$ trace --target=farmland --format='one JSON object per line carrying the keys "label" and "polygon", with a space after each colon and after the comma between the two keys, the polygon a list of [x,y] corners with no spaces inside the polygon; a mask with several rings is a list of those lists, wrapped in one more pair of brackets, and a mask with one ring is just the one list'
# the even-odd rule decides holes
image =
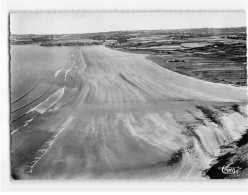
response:
{"label": "farmland", "polygon": [[95,33],[68,35],[12,35],[10,38],[11,44],[16,45],[21,44],[36,44],[49,47],[54,46],[73,46],[96,45],[104,45],[114,49],[118,49],[130,52],[149,54],[149,59],[157,63],[162,66],[178,73],[217,83],[223,83],[238,86],[246,86],[247,82],[246,65],[246,27],[241,27],[239,28],[207,29],[193,29],[171,30],[135,31],[121,31],[101,33]]}
{"label": "farmland", "polygon": [[[245,81],[240,78],[238,70],[245,67],[243,46],[244,40],[238,40],[242,44],[234,42],[243,34],[233,36],[230,29],[227,34],[220,35],[230,38],[212,37],[201,37],[201,42],[199,35],[190,35],[192,40],[188,41],[191,30],[186,31],[185,40],[180,32],[157,32],[150,31],[98,33],[79,36],[87,41],[73,42],[79,35],[47,35],[39,36],[40,43],[36,43],[38,35],[20,37],[16,35],[11,37],[13,43],[10,50],[11,60],[11,111],[10,115],[11,151],[11,170],[13,179],[140,179],[164,180],[169,179],[205,179],[214,178],[212,171],[215,167],[216,160],[223,155],[231,153],[237,155],[246,150],[247,144],[240,144],[247,133],[247,90],[244,86]],[[241,159],[237,158],[233,159],[229,158],[225,161],[227,165],[234,163],[243,167],[242,173],[247,173],[246,161],[245,157]],[[228,51],[228,47],[214,41],[227,38],[233,53],[221,58],[218,51]],[[224,79],[219,75],[224,75],[227,68],[231,73]],[[207,57],[202,52],[213,52]],[[63,44],[58,46],[52,43],[59,42]],[[96,44],[88,40],[99,40]],[[138,45],[133,41],[144,42]],[[212,72],[208,75],[210,67]],[[199,34],[200,30],[194,32]]]}
{"label": "farmland", "polygon": [[163,67],[164,67],[182,74],[217,83],[219,82],[237,86],[247,86],[246,61],[246,28],[237,28],[235,29],[203,29],[181,30],[177,30],[165,32],[159,32],[161,31],[143,33],[142,35],[135,35],[138,37],[127,39],[126,44],[111,45],[112,48],[121,49],[128,51],[140,53],[146,53],[151,54],[149,58]]}

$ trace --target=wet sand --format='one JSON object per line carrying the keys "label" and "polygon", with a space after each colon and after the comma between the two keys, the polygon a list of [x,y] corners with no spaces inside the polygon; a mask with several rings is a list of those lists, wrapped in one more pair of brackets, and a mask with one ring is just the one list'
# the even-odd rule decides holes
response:
{"label": "wet sand", "polygon": [[[89,46],[57,50],[53,55],[50,67],[56,67],[49,70],[45,77],[31,79],[41,83],[22,91],[24,95],[30,89],[29,95],[17,96],[21,97],[11,104],[11,113],[12,163],[12,173],[19,179],[146,179],[209,179],[201,172],[209,167],[220,151],[220,145],[239,139],[247,127],[247,115],[246,111],[247,99],[247,90],[222,84],[212,83],[185,76],[163,68],[148,59],[142,54],[132,54],[109,49],[103,46]],[[28,153],[30,155],[19,163],[17,156]],[[54,66],[60,59],[63,52],[63,62],[61,66]],[[42,53],[42,59],[51,54],[44,53],[38,49],[33,52]],[[44,135],[40,141],[33,141],[41,135],[39,131],[44,131]],[[25,58],[23,63],[30,63],[29,58]],[[38,67],[34,76],[39,74],[40,69]],[[23,77],[23,83],[28,82]],[[233,108],[234,104],[239,110]],[[13,59],[16,54],[11,54]],[[13,80],[17,79],[13,75]]]}

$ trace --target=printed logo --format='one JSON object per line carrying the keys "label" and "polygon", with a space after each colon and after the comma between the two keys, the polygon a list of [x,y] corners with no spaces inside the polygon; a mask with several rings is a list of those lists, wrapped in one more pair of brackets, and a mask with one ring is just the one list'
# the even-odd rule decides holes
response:
{"label": "printed logo", "polygon": [[240,169],[241,169],[239,166],[237,167],[223,166],[222,169],[222,173],[227,174],[238,174]]}

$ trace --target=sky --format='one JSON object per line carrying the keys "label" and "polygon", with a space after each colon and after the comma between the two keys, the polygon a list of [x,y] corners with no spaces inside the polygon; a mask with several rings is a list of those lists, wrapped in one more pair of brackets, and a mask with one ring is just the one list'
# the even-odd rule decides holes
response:
{"label": "sky", "polygon": [[213,28],[236,27],[246,26],[245,18],[246,18],[245,12],[73,12],[55,13],[49,12],[51,13],[10,13],[10,30],[11,34],[59,34],[82,33],[102,32],[128,30],[147,30],[170,29],[202,28]]}

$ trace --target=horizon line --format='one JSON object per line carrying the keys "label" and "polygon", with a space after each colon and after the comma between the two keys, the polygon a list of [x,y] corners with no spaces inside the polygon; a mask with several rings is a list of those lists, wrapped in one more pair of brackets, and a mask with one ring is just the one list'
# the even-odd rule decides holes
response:
{"label": "horizon line", "polygon": [[169,30],[167,31],[178,30],[182,30],[203,29],[220,29],[237,28],[247,28],[247,26],[241,26],[239,27],[203,27],[199,28],[195,27],[194,29],[194,27],[190,28],[183,28],[167,29],[149,29],[133,30],[128,30],[106,31],[96,32],[80,33],[81,32],[77,33],[71,33],[55,34],[35,34],[31,33],[25,34],[15,34],[11,33],[11,32],[10,30],[10,35],[69,35],[78,34],[85,35],[90,34],[103,33],[120,32],[124,32],[128,31],[126,32],[141,31],[164,31]]}

